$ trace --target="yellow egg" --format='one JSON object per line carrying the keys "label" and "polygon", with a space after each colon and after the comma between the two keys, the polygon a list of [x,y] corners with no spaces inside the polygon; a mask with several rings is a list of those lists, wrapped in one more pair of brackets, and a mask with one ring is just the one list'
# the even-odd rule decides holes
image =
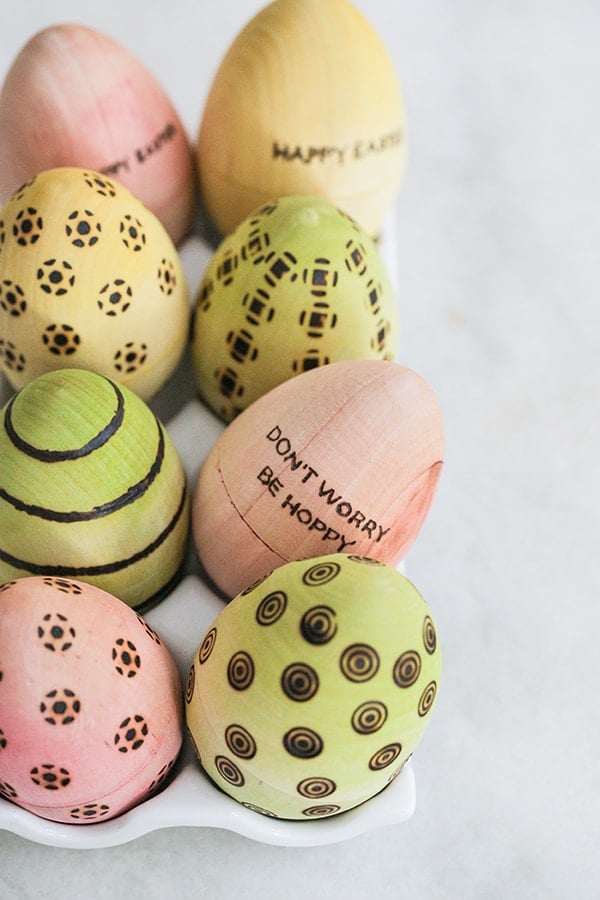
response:
{"label": "yellow egg", "polygon": [[441,412],[435,393],[421,376],[400,364],[379,360],[349,360],[323,366],[284,382],[257,400],[228,425],[202,465],[193,495],[192,526],[198,555],[209,577],[230,597],[273,568],[291,560],[334,552],[367,555],[393,565],[403,559],[419,532],[429,510],[442,468],[445,447]]}
{"label": "yellow egg", "polygon": [[0,212],[0,368],[16,390],[49,370],[69,367],[89,369],[120,381],[146,400],[153,396],[174,372],[186,346],[190,314],[187,285],[178,252],[159,220],[126,188],[90,169],[64,167],[40,173],[12,195]]}
{"label": "yellow egg", "polygon": [[231,232],[253,209],[274,197],[290,194],[323,195],[350,214],[373,237],[379,232],[400,184],[405,164],[405,122],[403,101],[395,69],[384,42],[364,16],[346,0],[276,0],[260,11],[237,36],[219,66],[208,94],[199,129],[197,155],[201,194],[208,213],[221,235]]}
{"label": "yellow egg", "polygon": [[282,381],[308,370],[343,359],[365,358],[394,359],[398,345],[398,314],[396,298],[376,243],[348,216],[322,197],[288,196],[272,202],[255,211],[224,239],[212,258],[198,289],[191,340],[192,360],[201,397],[226,422]]}
{"label": "yellow egg", "polygon": [[154,76],[135,56],[113,39],[93,29],[77,24],[58,24],[46,28],[33,36],[18,53],[5,79],[0,96],[0,198],[5,199],[23,183],[42,170],[66,166],[79,166],[93,169],[124,184],[157,215],[176,244],[189,230],[194,210],[195,183],[191,145],[174,106]]}

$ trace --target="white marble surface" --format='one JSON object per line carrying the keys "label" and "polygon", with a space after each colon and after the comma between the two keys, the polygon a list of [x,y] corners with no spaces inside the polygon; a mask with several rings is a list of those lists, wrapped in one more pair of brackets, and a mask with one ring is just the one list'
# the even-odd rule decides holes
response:
{"label": "white marble surface", "polygon": [[[417,811],[411,821],[328,847],[295,849],[265,845],[215,829],[174,828],[158,831],[127,845],[102,850],[55,850],[0,831],[0,897],[4,900],[35,898],[260,898],[408,898],[412,900],[514,898],[591,900],[600,896],[600,877],[597,863],[600,747],[598,636],[600,632],[599,500],[600,305],[598,295],[600,59],[597,52],[600,9],[594,0],[430,0],[399,4],[361,0],[358,4],[386,38],[404,87],[410,132],[410,161],[398,204],[397,252],[403,332],[402,361],[421,372],[439,392],[447,424],[448,456],[436,503],[407,563],[411,577],[434,609],[444,647],[444,681],[434,719],[416,755]],[[192,135],[196,130],[206,90],[222,53],[241,25],[262,5],[254,0],[221,0],[217,5],[181,0],[88,4],[68,0],[13,4],[0,27],[0,78],[26,38],[49,22],[83,21],[126,42],[162,79]]]}

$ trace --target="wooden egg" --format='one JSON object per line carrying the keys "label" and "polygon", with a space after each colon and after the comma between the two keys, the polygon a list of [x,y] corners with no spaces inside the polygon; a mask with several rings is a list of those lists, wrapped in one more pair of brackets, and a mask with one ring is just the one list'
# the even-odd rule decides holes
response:
{"label": "wooden egg", "polygon": [[366,555],[394,565],[402,560],[420,530],[429,509],[442,467],[444,444],[442,416],[436,396],[424,379],[405,366],[380,360],[354,360],[335,363],[299,375],[264,395],[228,425],[203,463],[193,492],[192,523],[195,545],[206,572],[224,594],[231,597],[265,573],[291,560],[337,552]]}
{"label": "wooden egg", "polygon": [[184,469],[165,429],[142,400],[126,388],[102,376],[85,370],[65,369],[41,375],[11,398],[0,413],[0,582],[29,575],[44,575],[85,580],[115,595],[132,607],[145,608],[160,599],[178,575],[185,554],[189,529],[189,503]]}
{"label": "wooden egg", "polygon": [[414,750],[430,720],[440,680],[440,651],[431,611],[414,586],[395,569],[371,559],[353,555],[334,554],[285,564],[237,596],[219,615],[200,643],[189,673],[186,696],[186,722],[204,770],[221,789],[247,807],[270,816],[308,821],[344,812],[371,798],[393,780]]}
{"label": "wooden egg", "polygon": [[216,414],[228,421],[277,384],[304,371],[342,359],[363,358],[394,359],[398,345],[398,316],[396,299],[376,244],[354,221],[324,198],[293,196],[281,198],[255,211],[224,239],[210,261],[199,288],[194,313],[191,344],[192,359],[200,395]]}
{"label": "wooden egg", "polygon": [[176,761],[183,738],[183,708],[179,675],[169,649],[141,617],[115,597],[91,585],[72,579],[39,576],[17,579],[0,588],[0,796],[45,819],[79,825],[105,821],[148,798],[160,788]]}
{"label": "wooden egg", "polygon": [[195,186],[192,149],[176,110],[159,82],[125,47],[97,31],[79,24],[59,24],[48,27],[33,36],[19,52],[6,76],[0,95],[0,197],[6,198],[40,171],[65,166],[90,168],[125,185],[159,218],[176,244],[189,231],[194,210]]}
{"label": "wooden egg", "polygon": [[120,381],[146,400],[153,396],[166,382],[179,363],[187,343],[190,313],[187,285],[178,252],[157,218],[126,188],[90,170],[67,167],[42,172],[15,193],[0,211],[0,368],[16,390],[42,373],[67,366],[93,370]]}
{"label": "wooden egg", "polygon": [[275,0],[259,12],[236,37],[220,64],[209,91],[198,132],[197,153],[199,183],[204,206],[220,234],[230,233],[253,209],[275,197],[296,194],[325,196],[352,216],[372,236],[377,235],[393,203],[402,178],[405,161],[405,129],[403,101],[395,69],[383,41],[363,15],[346,0]]}

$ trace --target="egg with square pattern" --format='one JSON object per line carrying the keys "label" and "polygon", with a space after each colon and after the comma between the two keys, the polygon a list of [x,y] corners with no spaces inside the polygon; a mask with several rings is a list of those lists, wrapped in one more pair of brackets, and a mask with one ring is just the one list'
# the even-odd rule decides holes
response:
{"label": "egg with square pattern", "polygon": [[187,285],[178,252],[159,220],[129,190],[90,170],[64,167],[42,172],[13,194],[0,213],[4,238],[0,248],[0,367],[15,390],[47,371],[68,366],[93,370],[119,380],[146,400],[153,396],[174,373],[187,343],[190,313]]}
{"label": "egg with square pattern", "polygon": [[[141,610],[160,600],[178,578],[185,555],[189,531],[189,498],[185,473],[176,450],[165,428],[142,399],[121,384],[83,369],[61,369],[39,376],[11,397],[0,412],[0,582],[32,574],[83,579],[117,595],[124,602]],[[56,621],[48,629],[61,627]]]}
{"label": "egg with square pattern", "polygon": [[237,595],[216,618],[200,643],[189,672],[186,695],[186,723],[203,770],[226,793],[249,808],[278,818],[304,820],[329,816],[353,808],[383,790],[411,756],[431,718],[440,679],[440,649],[432,613],[415,587],[393,567],[363,556],[332,554],[285,564]]}
{"label": "egg with square pattern", "polygon": [[282,197],[256,210],[216,249],[199,286],[194,311],[191,343],[193,365],[201,398],[225,421],[229,421],[267,391],[299,373],[337,360],[361,358],[394,359],[398,346],[398,309],[385,266],[376,244],[347,215],[323,198],[302,196]]}
{"label": "egg with square pattern", "polygon": [[85,582],[49,576],[34,576],[13,580],[0,587],[0,663],[0,796],[45,819],[66,823],[89,823],[110,819],[146,799],[163,783],[178,757],[183,735],[183,712],[180,677],[169,649],[140,616],[114,596]]}

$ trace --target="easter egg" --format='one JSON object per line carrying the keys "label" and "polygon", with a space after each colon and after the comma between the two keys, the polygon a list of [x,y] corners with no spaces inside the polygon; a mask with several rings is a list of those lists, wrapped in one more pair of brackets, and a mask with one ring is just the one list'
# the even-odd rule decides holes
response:
{"label": "easter egg", "polygon": [[51,370],[69,366],[97,371],[126,385],[147,400],[163,386],[178,365],[187,343],[190,314],[187,285],[178,252],[157,218],[125,188],[91,170],[67,167],[45,171],[17,191],[0,211],[0,368],[16,390],[37,376]]}
{"label": "easter egg", "polygon": [[218,616],[201,641],[190,668],[186,694],[186,722],[203,769],[222,790],[251,809],[278,818],[308,820],[344,812],[380,792],[395,777],[414,750],[430,720],[439,685],[440,651],[431,611],[414,586],[395,569],[371,559],[353,555],[334,554],[285,564],[235,597]]}
{"label": "easter egg", "polygon": [[288,561],[335,551],[369,556],[393,565],[402,560],[418,534],[431,505],[443,463],[444,437],[441,411],[434,391],[420,375],[397,363],[380,360],[351,360],[320,367],[287,381],[260,398],[227,426],[200,467],[192,502],[192,525],[195,544],[204,570],[225,595],[232,596],[274,568]]}
{"label": "easter egg", "polygon": [[0,412],[0,582],[30,575],[76,578],[95,584],[137,609],[157,601],[177,577],[184,557],[189,531],[189,503],[185,474],[170,436],[145,403],[130,390],[98,374],[76,369],[53,371],[39,377],[15,394]]}
{"label": "easter egg", "polygon": [[372,236],[377,235],[393,203],[403,175],[405,160],[405,121],[403,100],[394,65],[381,37],[359,11],[345,0],[276,0],[257,13],[234,39],[214,76],[202,114],[197,141],[197,165],[202,201],[218,232],[228,234],[255,208],[277,196],[319,194],[345,210]]}
{"label": "easter egg", "polygon": [[173,768],[182,743],[183,719],[180,678],[170,651],[155,631],[136,613],[111,594],[78,580],[40,576],[17,579],[0,588],[0,796],[44,818],[59,822],[82,825],[110,819],[158,791]]}
{"label": "easter egg", "polygon": [[191,342],[192,359],[200,396],[215,413],[227,422],[277,384],[304,371],[342,359],[365,358],[394,359],[398,345],[398,317],[396,300],[382,259],[374,242],[354,221],[324,198],[292,196],[281,198],[254,211],[215,251],[199,287],[194,310]]}
{"label": "easter egg", "polygon": [[130,51],[111,38],[91,28],[76,24],[57,24],[46,28],[34,35],[19,52],[7,74],[0,93],[0,197],[6,198],[40,171],[65,166],[90,168],[125,185],[158,217],[176,244],[189,231],[194,210],[195,184],[192,149],[175,107],[157,80]]}

